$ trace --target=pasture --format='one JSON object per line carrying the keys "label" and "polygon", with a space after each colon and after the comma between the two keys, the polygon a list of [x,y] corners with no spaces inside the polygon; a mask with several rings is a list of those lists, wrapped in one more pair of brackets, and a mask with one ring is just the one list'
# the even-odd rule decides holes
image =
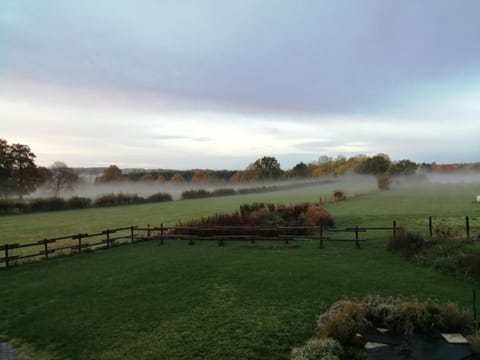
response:
{"label": "pasture", "polygon": [[[164,246],[150,242],[19,266],[0,273],[0,335],[40,359],[288,359],[291,348],[304,343],[314,332],[315,317],[337,298],[371,294],[412,296],[454,301],[466,308],[471,307],[471,288],[479,288],[480,281],[462,278],[410,263],[403,258],[385,250],[390,232],[368,236],[368,242],[357,249],[350,243],[330,243],[321,250],[314,241],[303,240],[297,249],[269,249],[249,248],[230,242],[221,248],[211,241],[186,247],[185,243],[170,241]],[[180,220],[237,209],[240,204],[256,201],[283,202],[315,201],[337,189],[357,192],[335,184],[329,184],[322,187],[252,195],[182,201],[167,203],[0,217],[1,243],[30,240],[82,231],[97,231],[108,227],[165,223],[170,226]],[[457,186],[444,185],[419,189],[400,188],[325,205],[339,225],[389,226],[394,218],[402,225],[426,232],[429,214],[461,225],[464,215],[471,216],[473,233],[479,234],[480,205],[472,202],[480,187],[471,185]]]}

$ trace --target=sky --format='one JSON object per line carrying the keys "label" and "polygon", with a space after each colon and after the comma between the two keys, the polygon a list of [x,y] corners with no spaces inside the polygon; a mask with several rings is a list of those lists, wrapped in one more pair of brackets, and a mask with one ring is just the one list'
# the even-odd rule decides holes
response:
{"label": "sky", "polygon": [[394,160],[409,159],[414,161],[443,163],[480,161],[480,0],[294,0],[101,0],[0,0],[0,137],[11,143],[28,144],[37,157],[37,165],[47,166],[59,160],[73,167],[107,166],[113,163],[123,168],[177,168],[243,169],[259,157],[275,156],[285,170],[302,161],[308,163],[324,155],[335,157],[386,153]]}

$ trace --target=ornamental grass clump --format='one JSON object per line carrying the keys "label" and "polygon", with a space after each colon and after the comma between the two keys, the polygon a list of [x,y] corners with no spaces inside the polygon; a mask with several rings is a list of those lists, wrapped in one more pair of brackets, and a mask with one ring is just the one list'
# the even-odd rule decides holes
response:
{"label": "ornamental grass clump", "polygon": [[331,306],[329,310],[318,318],[317,325],[317,332],[320,337],[330,337],[339,341],[343,344],[350,343],[353,339],[356,333],[365,329],[369,326],[364,305],[350,300],[340,300]]}
{"label": "ornamental grass clump", "polygon": [[307,341],[303,346],[294,348],[291,353],[290,360],[340,360],[344,352],[342,347],[340,343],[334,339],[328,338],[314,338]]}
{"label": "ornamental grass clump", "polygon": [[415,232],[410,232],[404,229],[405,228],[401,228],[396,231],[395,237],[391,237],[387,246],[389,250],[394,251],[399,251],[403,254],[409,257],[414,255],[420,251],[425,246],[425,241],[423,235],[419,233]]}

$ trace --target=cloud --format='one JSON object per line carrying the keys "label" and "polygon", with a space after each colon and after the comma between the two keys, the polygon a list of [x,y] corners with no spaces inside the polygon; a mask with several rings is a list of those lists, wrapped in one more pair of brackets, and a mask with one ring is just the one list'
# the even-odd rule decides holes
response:
{"label": "cloud", "polygon": [[461,4],[446,1],[400,2],[359,1],[300,1],[292,3],[245,1],[238,3],[215,1],[195,2],[153,1],[93,2],[61,3],[46,0],[41,6],[6,0],[0,18],[0,33],[4,33],[1,51],[8,54],[3,66],[3,76],[14,78],[21,76],[35,80],[66,85],[87,86],[93,83],[123,89],[128,92],[152,92],[195,101],[210,101],[243,108],[321,113],[362,113],[375,111],[382,97],[400,87],[409,87],[419,79],[426,80],[453,76],[459,67],[478,69],[480,24],[474,15],[480,13],[480,4],[476,1],[463,0]]}
{"label": "cloud", "polygon": [[478,159],[478,148],[480,88],[479,2],[470,0],[454,3],[448,0],[409,2],[306,0],[290,2],[244,0],[237,2],[214,0],[180,2],[172,0],[58,2],[50,0],[35,3],[3,0],[0,15],[0,132],[5,139],[30,144],[43,165],[61,159],[72,165],[141,164],[151,167],[197,167],[210,159],[216,167],[243,168],[259,156],[272,155],[284,159],[288,164],[323,155],[344,155],[388,153],[394,158],[409,157],[414,160]]}

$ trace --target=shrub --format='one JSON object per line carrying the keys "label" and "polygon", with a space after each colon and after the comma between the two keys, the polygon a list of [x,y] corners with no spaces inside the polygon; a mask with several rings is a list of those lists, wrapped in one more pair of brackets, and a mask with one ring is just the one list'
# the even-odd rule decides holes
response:
{"label": "shrub", "polygon": [[368,322],[366,318],[366,313],[365,308],[363,305],[350,300],[341,300],[332,305],[328,311],[319,317],[317,324],[317,328],[319,336],[324,337],[331,337],[343,343],[349,343],[353,338],[356,332],[363,330],[368,326]]}
{"label": "shrub", "polygon": [[147,201],[152,202],[159,202],[172,201],[172,197],[171,195],[167,193],[163,193],[159,192],[160,193],[151,194],[153,195],[148,196]]}
{"label": "shrub", "polygon": [[138,194],[120,193],[119,192],[116,196],[116,201],[115,205],[124,205],[135,204],[144,202],[144,198],[139,196]]}
{"label": "shrub", "polygon": [[388,250],[397,250],[408,256],[410,256],[418,252],[425,245],[425,241],[423,235],[419,233],[406,231],[404,228],[400,228],[400,229],[396,231],[395,238],[392,236],[388,244]]}
{"label": "shrub", "polygon": [[460,237],[460,234],[458,230],[451,225],[443,221],[442,222],[435,224],[432,229],[432,234],[434,239],[438,241],[444,241],[456,239]]}
{"label": "shrub", "polygon": [[40,198],[34,199],[29,202],[29,207],[31,211],[48,211],[61,210],[66,208],[66,202],[63,198],[57,197],[51,197],[47,198]]}
{"label": "shrub", "polygon": [[301,225],[308,226],[325,225],[329,226],[333,226],[334,224],[333,220],[329,213],[322,207],[319,204],[313,203],[308,206],[306,210],[301,216],[303,220],[303,224]]}
{"label": "shrub", "polygon": [[247,194],[265,192],[274,191],[279,189],[279,187],[277,186],[260,186],[262,187],[243,188],[237,190],[238,193],[241,194]]}
{"label": "shrub", "polygon": [[247,224],[252,225],[261,225],[265,224],[270,213],[268,209],[266,208],[261,208],[249,213],[246,220]]}
{"label": "shrub", "polygon": [[29,207],[29,204],[22,200],[21,200],[0,199],[0,214],[7,214],[22,213],[28,211]]}
{"label": "shrub", "polygon": [[137,194],[120,193],[116,194],[112,193],[98,196],[94,201],[94,206],[105,206],[126,205],[140,203],[144,202],[144,199]]}
{"label": "shrub", "polygon": [[245,219],[250,213],[251,213],[257,210],[265,208],[269,209],[270,211],[274,211],[276,206],[272,203],[256,202],[253,203],[249,204],[244,204],[240,206],[240,212]]}
{"label": "shrub", "polygon": [[181,197],[183,199],[193,199],[210,197],[212,194],[206,190],[204,189],[201,189],[197,190],[190,190],[182,192]]}
{"label": "shrub", "polygon": [[475,252],[468,254],[464,254],[460,255],[456,258],[455,269],[460,272],[466,275],[471,276],[480,276],[480,251],[476,250]]}
{"label": "shrub", "polygon": [[380,174],[376,175],[377,185],[378,189],[383,190],[389,190],[391,182],[391,178],[389,174],[385,173]]}
{"label": "shrub", "polygon": [[334,192],[332,197],[332,201],[336,202],[337,201],[342,201],[346,199],[346,197],[343,191],[339,190],[338,190]]}
{"label": "shrub", "polygon": [[476,332],[471,338],[470,341],[473,353],[474,352],[478,356],[480,353],[480,333]]}
{"label": "shrub", "polygon": [[116,198],[115,194],[111,193],[112,194],[106,194],[98,196],[94,201],[94,205],[97,206],[111,206],[116,205]]}
{"label": "shrub", "polygon": [[328,338],[314,338],[309,340],[308,340],[306,344],[300,347],[297,347],[292,350],[290,358],[292,360],[337,360],[341,358],[343,354],[343,349],[340,343],[334,339]]}
{"label": "shrub", "polygon": [[237,194],[237,192],[232,188],[222,188],[218,189],[215,189],[213,192],[213,196],[229,196]]}
{"label": "shrub", "polygon": [[410,334],[414,332],[423,333],[429,333],[434,330],[454,332],[467,329],[471,323],[469,315],[452,302],[442,304],[432,300],[421,301],[398,298],[374,296],[368,296],[356,302],[349,300],[340,300],[333,304],[330,309],[318,318],[317,327],[319,335],[335,338],[343,343],[347,343],[352,339],[355,332],[361,331],[370,325],[389,328],[396,333]]}
{"label": "shrub", "polygon": [[91,199],[86,197],[82,197],[74,196],[67,200],[67,207],[72,209],[85,208],[90,206],[92,201],[91,200]]}
{"label": "shrub", "polygon": [[457,304],[450,302],[439,306],[439,311],[441,324],[441,328],[447,331],[460,331],[466,328],[470,325],[471,320],[469,314],[461,309],[459,307]]}

